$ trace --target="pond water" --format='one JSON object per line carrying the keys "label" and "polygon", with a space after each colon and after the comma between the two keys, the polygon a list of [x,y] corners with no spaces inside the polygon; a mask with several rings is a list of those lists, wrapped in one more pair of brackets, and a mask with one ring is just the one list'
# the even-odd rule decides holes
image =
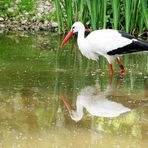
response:
{"label": "pond water", "polygon": [[[77,47],[75,39],[73,39],[63,48],[59,47],[63,38],[55,34],[27,34],[23,33],[15,34],[11,33],[3,34],[1,32],[0,37],[0,147],[31,148],[44,148],[48,147],[59,148],[76,148],[81,146],[81,148],[117,148],[148,148],[148,60],[148,56],[144,53],[140,54],[124,55],[121,58],[126,69],[126,72],[123,79],[120,79],[118,65],[114,62],[115,73],[111,81],[109,74],[109,67],[105,58],[99,57],[98,62],[90,61],[81,55]],[[68,102],[75,112],[70,113],[67,109],[62,99]]]}

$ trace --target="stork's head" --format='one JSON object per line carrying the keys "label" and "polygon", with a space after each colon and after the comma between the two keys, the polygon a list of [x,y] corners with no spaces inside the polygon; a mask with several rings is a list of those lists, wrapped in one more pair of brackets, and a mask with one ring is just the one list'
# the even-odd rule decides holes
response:
{"label": "stork's head", "polygon": [[84,25],[80,22],[76,22],[72,25],[71,30],[73,33],[76,33],[82,30],[85,30]]}
{"label": "stork's head", "polygon": [[61,96],[61,98],[64,104],[69,112],[71,119],[77,122],[80,120],[81,120],[81,119],[83,115],[83,111],[81,112],[77,112],[73,110],[71,106],[63,96]]}
{"label": "stork's head", "polygon": [[83,114],[81,113],[75,112],[77,111],[72,110],[70,113],[69,111],[71,119],[77,122],[81,120],[83,116]]}
{"label": "stork's head", "polygon": [[84,33],[85,28],[83,24],[80,22],[75,22],[72,26],[70,31],[66,36],[63,41],[62,40],[61,46],[65,46],[63,45],[71,38],[73,34],[79,32],[79,31],[83,31]]}

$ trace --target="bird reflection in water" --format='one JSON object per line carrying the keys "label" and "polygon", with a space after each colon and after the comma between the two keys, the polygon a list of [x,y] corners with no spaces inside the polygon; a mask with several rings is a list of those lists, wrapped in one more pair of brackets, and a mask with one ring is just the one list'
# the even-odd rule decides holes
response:
{"label": "bird reflection in water", "polygon": [[95,116],[112,118],[115,117],[117,117],[124,113],[132,111],[131,110],[131,109],[125,106],[120,103],[114,102],[116,101],[109,100],[108,96],[113,87],[109,83],[105,91],[101,92],[100,90],[99,83],[96,83],[96,84],[92,86],[88,86],[82,89],[81,90],[77,97],[76,102],[76,110],[74,111],[71,106],[67,101],[65,97],[64,96],[60,96],[63,101],[66,107],[67,108],[72,119],[73,120],[77,122],[81,120],[83,116],[83,109],[85,108],[91,115]]}

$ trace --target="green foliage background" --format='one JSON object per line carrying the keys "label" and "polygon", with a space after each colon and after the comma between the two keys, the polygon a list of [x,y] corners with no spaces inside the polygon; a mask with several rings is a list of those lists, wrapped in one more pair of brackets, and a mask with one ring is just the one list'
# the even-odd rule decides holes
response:
{"label": "green foliage background", "polygon": [[100,28],[111,28],[123,30],[129,33],[135,34],[133,33],[141,34],[144,30],[148,29],[148,13],[147,0],[55,0],[55,2],[57,17],[59,25],[59,32],[63,32],[71,27],[72,23],[76,21],[81,21],[86,25],[90,25],[93,30]]}

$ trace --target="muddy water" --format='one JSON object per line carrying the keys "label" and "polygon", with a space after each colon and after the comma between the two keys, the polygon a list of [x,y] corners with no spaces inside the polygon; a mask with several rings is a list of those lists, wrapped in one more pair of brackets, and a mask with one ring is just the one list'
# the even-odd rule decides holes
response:
{"label": "muddy water", "polygon": [[[100,147],[105,148],[112,147],[114,148],[119,147],[123,148],[127,147],[134,148],[148,148],[148,89],[148,58],[147,54],[135,54],[122,56],[121,59],[126,68],[126,72],[123,79],[120,79],[118,65],[114,63],[115,74],[111,80],[109,74],[108,63],[104,58],[100,57],[98,62],[89,61],[82,56],[73,40],[63,48],[60,48],[61,38],[54,34],[42,34],[38,35],[28,34],[0,34],[0,147],[33,147],[74,148],[80,147],[96,148]],[[64,98],[74,111],[69,112],[61,99]]]}

